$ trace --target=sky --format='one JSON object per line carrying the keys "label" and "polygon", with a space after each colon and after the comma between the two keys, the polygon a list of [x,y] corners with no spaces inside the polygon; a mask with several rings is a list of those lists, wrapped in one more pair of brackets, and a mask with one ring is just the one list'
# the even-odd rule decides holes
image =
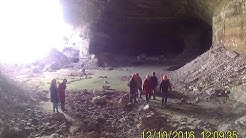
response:
{"label": "sky", "polygon": [[59,48],[63,46],[63,36],[68,33],[71,27],[67,25],[64,21],[62,13],[62,9],[61,5],[58,0],[1,0],[0,3],[0,62],[9,63],[27,63],[32,62],[47,55],[50,49],[55,48]]}

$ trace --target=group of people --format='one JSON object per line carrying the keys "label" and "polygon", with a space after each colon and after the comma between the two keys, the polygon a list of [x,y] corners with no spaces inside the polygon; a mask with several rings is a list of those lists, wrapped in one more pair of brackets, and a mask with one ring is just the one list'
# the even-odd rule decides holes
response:
{"label": "group of people", "polygon": [[59,84],[58,88],[57,85],[56,79],[53,79],[51,82],[50,91],[50,95],[51,101],[53,104],[53,112],[56,113],[54,112],[59,112],[58,107],[59,102],[60,102],[61,108],[62,111],[66,111],[65,106],[65,92],[67,80],[65,79],[63,79],[63,82]]}
{"label": "group of people", "polygon": [[[156,99],[156,95],[158,86],[158,79],[155,72],[154,73],[153,71],[152,76],[148,75],[146,77],[143,83],[142,80],[142,79],[138,73],[133,74],[130,81],[129,82],[128,86],[130,87],[130,94],[129,98],[131,103],[135,102],[136,103],[137,103],[137,99],[138,97],[142,99],[142,95],[144,92],[146,97],[146,101],[150,100],[152,95],[153,95],[153,99]],[[53,112],[59,112],[58,107],[59,102],[60,102],[61,108],[62,111],[66,111],[65,106],[65,92],[67,80],[63,78],[63,82],[58,85],[58,88],[57,85],[56,79],[53,79],[51,82],[50,91],[50,95],[51,101],[53,104]],[[160,84],[159,89],[162,94],[162,105],[166,107],[167,99],[169,96],[169,92],[172,90],[170,81],[169,80],[167,76],[168,75],[164,75]]]}
{"label": "group of people", "polygon": [[[138,97],[142,99],[142,95],[144,92],[146,97],[146,101],[150,100],[152,95],[153,95],[153,99],[156,99],[156,95],[158,86],[158,79],[155,72],[153,72],[152,75],[153,76],[147,75],[143,83],[142,84],[142,80],[138,72],[132,75],[131,80],[130,80],[128,85],[130,88],[130,94],[129,98],[131,103],[133,103],[133,100],[136,104],[137,103],[137,99]],[[159,89],[162,95],[162,106],[166,106],[167,100],[167,99],[169,96],[169,92],[172,91],[171,84],[167,76],[168,75],[163,75],[162,80],[160,84]]]}

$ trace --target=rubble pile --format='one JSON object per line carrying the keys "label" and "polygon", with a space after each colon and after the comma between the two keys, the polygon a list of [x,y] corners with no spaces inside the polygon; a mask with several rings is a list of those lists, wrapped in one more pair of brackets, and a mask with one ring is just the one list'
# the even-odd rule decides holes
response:
{"label": "rubble pile", "polygon": [[[68,114],[77,118],[80,122],[77,129],[75,130],[73,135],[77,137],[82,137],[86,135],[98,137],[120,137],[132,135],[139,135],[136,131],[135,127],[136,128],[140,118],[138,114],[138,106],[136,105],[128,104],[128,100],[124,100],[125,104],[121,103],[119,104],[120,99],[127,93],[124,92],[103,91],[105,92],[99,92],[95,93],[91,92],[72,92],[67,95],[68,99]],[[125,105],[121,107],[120,105]]]}
{"label": "rubble pile", "polygon": [[[170,77],[175,85],[175,89],[181,92],[195,96],[198,95],[202,96],[203,100],[214,96],[215,95],[225,97],[230,94],[233,88],[237,86],[241,86],[246,84],[246,56],[237,54],[236,52],[228,50],[223,47],[218,47],[211,49],[176,71],[170,73]],[[232,94],[237,94],[237,91]],[[217,91],[220,91],[218,95]],[[244,98],[244,103],[246,100]]]}

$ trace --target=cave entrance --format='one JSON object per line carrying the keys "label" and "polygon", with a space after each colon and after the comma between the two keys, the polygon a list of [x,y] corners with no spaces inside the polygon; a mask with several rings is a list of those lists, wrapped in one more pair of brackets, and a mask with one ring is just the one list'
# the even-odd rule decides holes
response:
{"label": "cave entrance", "polygon": [[150,21],[136,20],[133,22],[116,22],[108,20],[101,21],[93,25],[91,29],[92,38],[90,41],[90,45],[89,52],[94,54],[103,53],[108,53],[124,55],[131,56],[136,56],[141,54],[145,54],[148,56],[173,55],[170,57],[174,57],[189,49],[189,52],[193,50],[197,53],[193,53],[198,55],[209,49],[212,43],[212,26],[200,19],[191,17],[176,17],[174,18],[170,18],[163,20],[156,20]]}

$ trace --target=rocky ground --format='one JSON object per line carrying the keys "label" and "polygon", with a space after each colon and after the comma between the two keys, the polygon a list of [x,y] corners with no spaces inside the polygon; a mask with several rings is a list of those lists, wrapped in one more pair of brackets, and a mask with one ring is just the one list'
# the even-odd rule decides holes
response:
{"label": "rocky ground", "polygon": [[[63,71],[45,72],[31,76],[23,76],[24,71],[21,73],[14,70],[7,72],[4,69],[4,73],[15,75],[6,77],[1,73],[0,94],[0,138],[22,138],[31,137],[54,138],[58,137],[83,138],[112,138],[123,137],[130,138],[141,137],[144,130],[156,131],[184,131],[194,131],[195,137],[201,137],[201,131],[237,131],[238,138],[245,138],[246,134],[245,81],[245,73],[246,57],[228,50],[222,47],[218,47],[210,50],[176,71],[170,71],[179,68],[179,64],[163,68],[162,66],[157,72],[159,79],[164,73],[168,73],[174,90],[166,108],[161,107],[161,98],[157,96],[157,100],[152,100],[148,103],[143,99],[139,99],[139,103],[131,104],[128,103],[128,95],[126,83],[129,79],[129,74],[138,71],[143,76],[152,72],[153,68],[143,67],[137,68],[133,67],[125,68],[117,68],[97,69],[97,71],[88,71],[86,77],[79,71],[65,72],[63,77],[70,76],[66,98],[66,103],[67,111],[53,114],[47,88],[43,89],[37,86],[42,83],[27,83],[33,80],[45,81],[42,78],[50,80],[56,74],[60,75]],[[86,85],[91,86],[96,85],[91,89],[83,89]],[[102,89],[95,89],[101,87],[104,85],[115,89],[109,89],[105,87]],[[8,79],[10,77],[23,82],[21,83]],[[120,87],[114,87],[114,85],[121,85],[123,89]],[[76,85],[81,85],[86,84],[82,87]],[[46,81],[44,84],[49,85]],[[18,79],[22,77],[22,80]]]}

